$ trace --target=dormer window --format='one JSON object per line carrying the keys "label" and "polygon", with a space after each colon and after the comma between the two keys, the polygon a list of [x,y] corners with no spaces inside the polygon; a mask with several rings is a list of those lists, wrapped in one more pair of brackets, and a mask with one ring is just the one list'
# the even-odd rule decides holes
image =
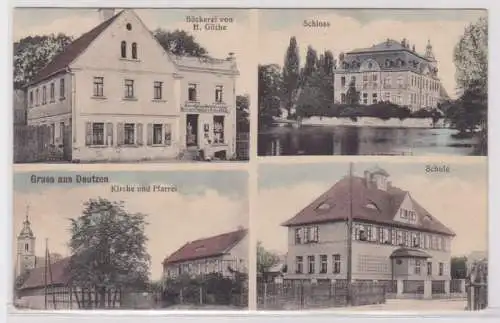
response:
{"label": "dormer window", "polygon": [[365,207],[371,209],[379,211],[379,209],[375,203],[371,202],[370,202],[366,204]]}
{"label": "dormer window", "polygon": [[132,53],[132,59],[137,59],[137,43],[133,42],[135,43],[132,43],[132,49],[131,47]]}
{"label": "dormer window", "polygon": [[320,204],[317,208],[319,210],[327,210],[331,208],[330,204],[326,203],[324,203]]}
{"label": "dormer window", "polygon": [[126,58],[127,56],[127,45],[125,41],[122,41],[121,44],[121,58]]}

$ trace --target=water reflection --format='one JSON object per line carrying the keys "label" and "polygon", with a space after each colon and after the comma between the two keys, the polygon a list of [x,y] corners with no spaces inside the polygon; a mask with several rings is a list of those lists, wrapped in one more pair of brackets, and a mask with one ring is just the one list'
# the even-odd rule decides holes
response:
{"label": "water reflection", "polygon": [[297,129],[289,127],[280,127],[272,128],[264,133],[259,133],[258,152],[259,156],[300,155],[469,155],[473,154],[476,139],[456,139],[452,136],[457,131],[450,129],[397,128],[369,127],[350,127],[346,126],[324,127],[304,126]]}

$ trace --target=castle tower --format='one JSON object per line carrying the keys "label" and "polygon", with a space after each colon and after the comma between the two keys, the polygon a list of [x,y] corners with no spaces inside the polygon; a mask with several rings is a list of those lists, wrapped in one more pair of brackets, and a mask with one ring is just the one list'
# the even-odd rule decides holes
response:
{"label": "castle tower", "polygon": [[433,52],[433,48],[430,42],[430,40],[429,39],[426,47],[425,58],[429,59],[430,60],[433,67],[435,68],[436,66],[437,61],[436,60]]}
{"label": "castle tower", "polygon": [[17,238],[17,257],[16,276],[23,274],[26,271],[35,268],[36,255],[35,254],[35,237],[31,228],[31,224],[29,220],[28,213],[27,209],[25,221],[23,223],[23,227],[20,232]]}

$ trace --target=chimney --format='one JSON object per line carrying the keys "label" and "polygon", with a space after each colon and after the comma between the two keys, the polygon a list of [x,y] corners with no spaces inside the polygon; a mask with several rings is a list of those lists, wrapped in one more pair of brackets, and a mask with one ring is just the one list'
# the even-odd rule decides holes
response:
{"label": "chimney", "polygon": [[100,22],[103,22],[108,20],[113,17],[115,13],[115,9],[113,8],[102,8],[98,9],[99,14]]}

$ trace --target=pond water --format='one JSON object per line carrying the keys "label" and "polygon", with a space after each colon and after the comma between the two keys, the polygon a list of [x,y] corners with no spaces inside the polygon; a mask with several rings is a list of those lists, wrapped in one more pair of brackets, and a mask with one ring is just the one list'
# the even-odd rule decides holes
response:
{"label": "pond water", "polygon": [[452,135],[457,133],[455,129],[439,128],[400,128],[376,127],[328,126],[303,126],[299,128],[285,127],[272,127],[258,135],[258,156],[325,155],[415,155],[419,156],[430,155],[446,155],[467,156],[473,154],[477,139],[456,139]]}

